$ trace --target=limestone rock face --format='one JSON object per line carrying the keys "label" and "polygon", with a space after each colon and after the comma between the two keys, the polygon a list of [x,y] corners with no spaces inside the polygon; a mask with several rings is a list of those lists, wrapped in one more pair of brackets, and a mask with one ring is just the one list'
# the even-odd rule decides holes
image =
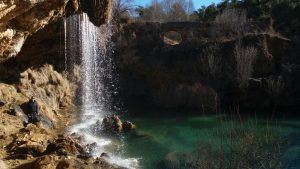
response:
{"label": "limestone rock face", "polygon": [[[26,115],[26,104],[31,96],[34,95],[37,101],[40,112],[44,120],[43,124],[52,125],[49,123],[55,123],[57,117],[56,112],[62,107],[67,107],[72,105],[74,96],[75,96],[76,86],[68,81],[66,77],[55,71],[51,65],[46,65],[39,67],[26,69],[19,74],[20,79],[14,85],[10,85],[2,83],[0,83],[0,97],[2,101],[6,102],[7,105],[16,104],[20,105]],[[3,111],[10,108],[3,107]],[[5,74],[4,72],[1,73]]]}
{"label": "limestone rock face", "polygon": [[16,55],[21,49],[27,37],[33,33],[43,28],[47,24],[56,20],[64,15],[64,8],[66,4],[66,0],[28,0],[24,1],[12,0],[5,0],[0,3],[0,63]]}
{"label": "limestone rock face", "polygon": [[22,47],[28,36],[29,36],[41,29],[42,29],[48,24],[58,20],[66,14],[66,9],[70,13],[81,11],[88,13],[89,18],[95,25],[99,26],[104,23],[107,22],[110,17],[111,12],[112,8],[112,0],[95,0],[83,1],[74,0],[70,1],[67,7],[67,0],[26,0],[22,1],[18,0],[2,0],[0,3],[0,63],[5,61],[12,57],[16,56],[20,51]]}

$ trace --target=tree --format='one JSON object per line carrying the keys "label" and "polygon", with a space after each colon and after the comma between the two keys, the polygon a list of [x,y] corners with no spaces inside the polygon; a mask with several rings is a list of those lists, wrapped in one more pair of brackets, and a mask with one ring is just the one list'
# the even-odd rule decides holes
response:
{"label": "tree", "polygon": [[130,14],[134,8],[133,1],[134,0],[114,0],[113,9],[113,16],[114,20],[118,22],[123,18],[127,18],[131,15]]}
{"label": "tree", "polygon": [[213,21],[218,13],[218,9],[216,5],[214,4],[209,5],[208,7],[202,6],[199,10],[198,8],[197,14],[199,18],[200,21]]}
{"label": "tree", "polygon": [[158,22],[165,22],[184,21],[188,21],[190,17],[189,18],[190,15],[194,16],[193,14],[194,6],[192,0],[152,0],[150,6],[144,8],[139,6],[136,10],[137,13],[139,18],[145,21]]}
{"label": "tree", "polygon": [[187,19],[187,15],[184,9],[183,5],[177,2],[178,3],[174,3],[172,6],[168,15],[168,21],[186,21]]}

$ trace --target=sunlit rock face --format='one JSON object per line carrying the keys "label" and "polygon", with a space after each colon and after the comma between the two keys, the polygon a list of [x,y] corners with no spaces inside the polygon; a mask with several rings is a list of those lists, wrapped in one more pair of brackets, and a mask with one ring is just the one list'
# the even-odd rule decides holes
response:
{"label": "sunlit rock face", "polygon": [[0,62],[3,62],[19,53],[27,37],[32,34],[43,28],[47,24],[56,20],[64,15],[64,8],[67,2],[63,0],[28,0],[24,1],[12,0],[5,0],[0,3]]}
{"label": "sunlit rock face", "polygon": [[111,0],[99,0],[83,1],[74,0],[70,1],[64,0],[22,0],[24,1],[16,0],[2,0],[0,3],[0,63],[1,63],[17,55],[20,51],[27,37],[41,29],[42,29],[47,25],[55,21],[64,16],[67,9],[70,15],[71,14],[82,11],[88,13],[90,19],[95,25],[99,26],[104,23],[109,19],[112,7],[112,3]]}
{"label": "sunlit rock face", "polygon": [[[39,110],[53,121],[56,121],[56,116],[54,112],[58,110],[62,107],[67,107],[72,105],[72,101],[74,96],[75,96],[76,86],[69,81],[62,75],[53,69],[52,65],[45,65],[41,67],[31,68],[18,72],[12,68],[0,69],[1,76],[0,81],[5,82],[10,78],[19,77],[19,82],[15,85],[11,85],[3,83],[0,83],[0,97],[1,101],[8,105],[14,103],[22,105],[28,101],[31,96],[35,96],[39,106]],[[6,78],[2,76],[7,76]]]}

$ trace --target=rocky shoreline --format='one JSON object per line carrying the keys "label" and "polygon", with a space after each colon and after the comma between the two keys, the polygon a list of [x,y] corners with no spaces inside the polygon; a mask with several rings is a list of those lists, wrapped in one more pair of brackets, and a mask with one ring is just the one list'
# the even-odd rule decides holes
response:
{"label": "rocky shoreline", "polygon": [[47,169],[58,168],[62,169],[69,168],[99,168],[112,169],[123,168],[109,163],[105,159],[110,157],[105,153],[102,157],[94,158],[89,155],[87,151],[88,147],[79,143],[81,141],[77,139],[69,134],[65,133],[65,129],[74,122],[74,114],[68,113],[65,111],[60,111],[56,114],[60,117],[54,128],[46,128],[42,121],[41,124],[30,124],[24,125],[21,117],[16,114],[11,114],[2,110],[0,114],[1,119],[0,130],[1,133],[0,138],[0,153],[1,157],[0,166],[2,169],[9,168],[24,169],[28,168],[33,169]]}

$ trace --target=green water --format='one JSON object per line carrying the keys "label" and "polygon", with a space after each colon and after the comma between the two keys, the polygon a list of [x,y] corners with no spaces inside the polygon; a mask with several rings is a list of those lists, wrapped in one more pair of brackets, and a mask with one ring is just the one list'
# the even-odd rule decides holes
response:
{"label": "green water", "polygon": [[[164,168],[162,164],[164,161],[176,158],[176,154],[182,154],[194,152],[198,147],[205,146],[220,147],[221,144],[226,150],[227,144],[231,139],[227,134],[234,124],[239,124],[238,128],[242,128],[244,130],[254,130],[262,139],[266,134],[266,132],[271,133],[272,137],[283,140],[289,140],[288,143],[284,144],[280,158],[284,160],[285,166],[298,165],[299,167],[300,151],[300,142],[299,137],[300,125],[300,121],[296,118],[288,120],[272,120],[272,122],[266,118],[253,118],[251,117],[243,118],[243,120],[230,118],[224,115],[220,115],[218,116],[199,116],[183,117],[169,116],[161,117],[157,116],[153,117],[140,117],[136,116],[132,117],[125,117],[137,125],[136,133],[132,134],[127,134],[125,137],[125,145],[123,148],[125,155],[130,157],[139,158],[140,164],[144,169],[153,169]],[[292,167],[284,167],[287,168],[294,168]]]}

